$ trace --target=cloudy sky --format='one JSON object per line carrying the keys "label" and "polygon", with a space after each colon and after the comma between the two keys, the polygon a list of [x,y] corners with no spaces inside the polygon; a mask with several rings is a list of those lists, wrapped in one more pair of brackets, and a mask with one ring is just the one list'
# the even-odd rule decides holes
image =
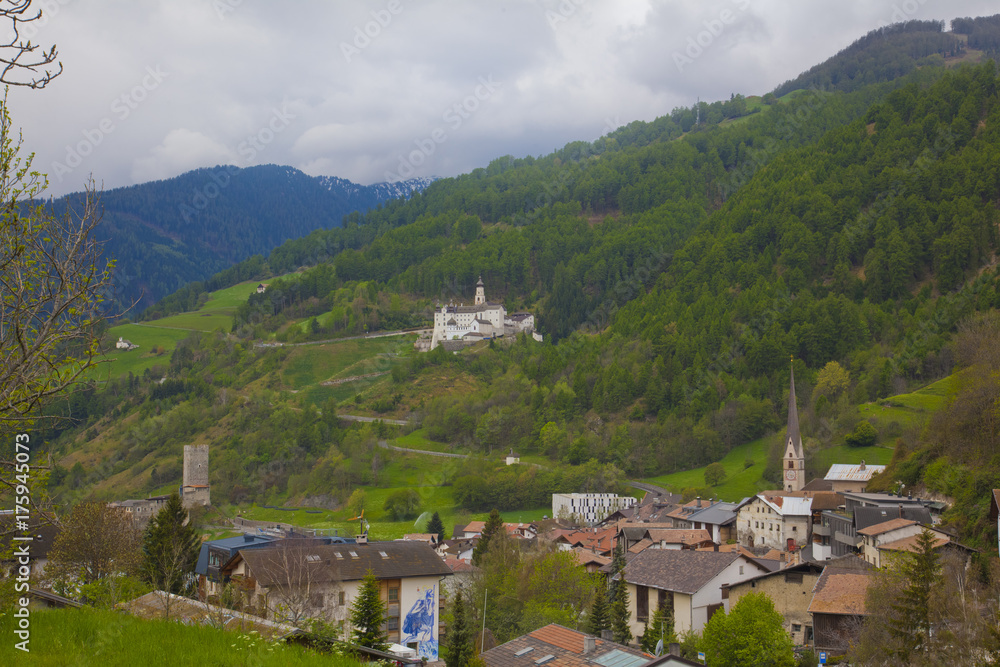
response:
{"label": "cloudy sky", "polygon": [[982,0],[451,0],[297,0],[283,3],[255,0],[35,0],[46,15],[26,33],[42,45],[56,44],[65,72],[43,90],[11,89],[9,101],[15,124],[23,129],[25,147],[37,153],[35,166],[49,174],[51,195],[80,190],[90,175],[106,189],[169,177],[206,165],[288,164],[314,175],[335,175],[365,184],[408,176],[450,176],[484,166],[499,155],[542,155],[573,140],[593,140],[622,123],[656,118],[679,106],[729,97],[732,93],[763,94],[838,51],[872,28],[908,18],[941,19],[997,13],[996,3]]}

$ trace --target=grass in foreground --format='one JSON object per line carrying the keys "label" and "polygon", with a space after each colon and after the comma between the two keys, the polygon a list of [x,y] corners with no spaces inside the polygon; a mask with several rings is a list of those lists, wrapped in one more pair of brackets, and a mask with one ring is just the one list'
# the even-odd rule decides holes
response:
{"label": "grass in foreground", "polygon": [[318,665],[342,667],[355,667],[360,664],[353,659],[316,653],[297,646],[269,643],[240,634],[205,626],[189,626],[178,622],[143,620],[120,612],[90,609],[63,609],[31,612],[30,621],[30,654],[15,649],[14,618],[9,610],[0,617],[0,633],[6,638],[0,645],[0,664],[11,665],[63,667],[67,665],[99,665],[103,667],[146,665],[276,665]]}

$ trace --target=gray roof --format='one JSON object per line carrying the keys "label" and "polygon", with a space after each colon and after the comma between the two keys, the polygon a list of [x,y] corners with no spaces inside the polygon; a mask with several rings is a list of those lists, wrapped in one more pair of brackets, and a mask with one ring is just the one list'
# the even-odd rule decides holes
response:
{"label": "gray roof", "polygon": [[736,520],[737,513],[740,503],[721,502],[717,502],[706,508],[688,515],[684,519],[688,521],[699,522],[715,525],[725,525]]}
{"label": "gray roof", "polygon": [[855,529],[862,530],[874,525],[898,518],[910,520],[926,525],[932,525],[932,518],[929,510],[925,507],[919,506],[903,506],[890,507],[859,507],[854,510]]}
{"label": "gray roof", "polygon": [[[391,542],[371,542],[364,544],[286,545],[279,543],[269,547],[240,551],[239,555],[246,562],[250,572],[263,587],[286,584],[290,575],[296,579],[302,578],[314,583],[329,581],[355,581],[364,578],[368,570],[372,570],[378,579],[390,579],[423,576],[451,576],[453,572],[427,543],[412,541],[395,541]],[[231,570],[236,560],[228,562],[226,569]]]}
{"label": "gray roof", "polygon": [[679,550],[648,549],[636,555],[626,563],[625,578],[629,583],[693,595],[736,560],[743,557],[737,552],[726,552]]}

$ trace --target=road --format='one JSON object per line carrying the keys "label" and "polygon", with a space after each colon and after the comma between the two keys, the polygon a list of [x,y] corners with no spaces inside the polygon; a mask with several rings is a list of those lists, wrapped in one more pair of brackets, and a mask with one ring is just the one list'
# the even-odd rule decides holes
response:
{"label": "road", "polygon": [[415,423],[410,420],[402,420],[372,417],[349,415],[342,415],[338,414],[337,417],[344,420],[348,421],[370,423],[374,423],[380,421],[387,424],[398,425],[403,426]]}
{"label": "road", "polygon": [[383,440],[379,440],[378,443],[380,447],[391,450],[401,452],[427,455],[445,458],[452,458],[465,459],[469,458],[469,455],[458,454],[454,453],[429,451],[427,450],[418,450],[389,445],[387,441]]}
{"label": "road", "polygon": [[671,495],[669,491],[660,487],[646,483],[629,481],[629,485],[636,488],[658,496],[667,496]]}
{"label": "road", "polygon": [[346,341],[387,337],[413,334],[432,333],[433,329],[422,329],[420,330],[403,330],[387,332],[383,332],[354,336],[297,343],[277,343],[259,342],[255,343],[255,347],[288,347],[316,345]]}

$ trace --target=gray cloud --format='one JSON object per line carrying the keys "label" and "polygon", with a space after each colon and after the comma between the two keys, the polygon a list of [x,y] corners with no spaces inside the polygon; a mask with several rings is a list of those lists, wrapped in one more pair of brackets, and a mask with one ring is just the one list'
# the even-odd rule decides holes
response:
{"label": "gray cloud", "polygon": [[[10,103],[15,123],[24,129],[25,146],[36,153],[36,167],[49,174],[53,195],[81,189],[90,174],[107,188],[171,176],[202,165],[276,163],[371,184],[401,171],[443,176],[466,172],[504,154],[541,155],[577,139],[593,140],[607,130],[608,119],[649,120],[696,101],[728,98],[731,93],[761,94],[835,53],[872,28],[903,18],[947,18],[994,13],[993,3],[978,0],[859,0],[789,3],[776,0],[713,0],[694,2],[638,0],[518,0],[498,2],[447,0],[382,0],[349,3],[308,0],[283,4],[253,0],[36,0],[47,16],[33,38],[40,44],[57,43],[66,72],[43,91],[11,90]],[[485,94],[482,81],[494,83]]]}

